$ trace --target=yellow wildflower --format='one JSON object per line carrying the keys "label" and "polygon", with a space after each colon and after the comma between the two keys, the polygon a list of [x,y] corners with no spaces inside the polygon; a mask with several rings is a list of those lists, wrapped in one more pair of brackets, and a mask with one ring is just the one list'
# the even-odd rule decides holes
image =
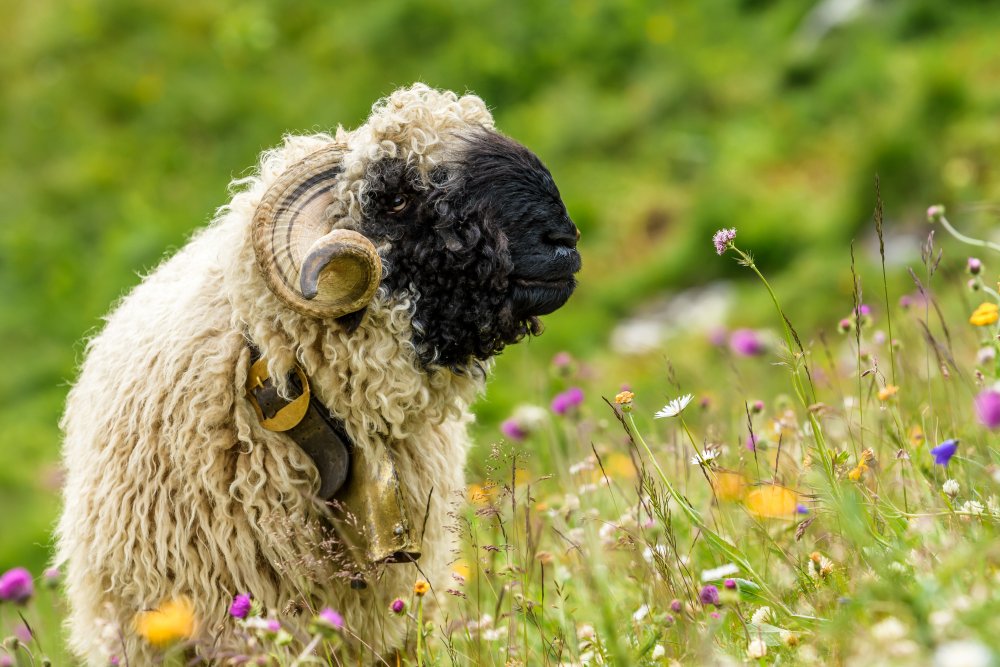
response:
{"label": "yellow wildflower", "polygon": [[909,431],[909,441],[912,447],[918,447],[924,442],[925,438],[922,428],[918,425],[912,426]]}
{"label": "yellow wildflower", "polygon": [[869,468],[864,462],[858,464],[858,466],[851,470],[848,474],[849,479],[853,481],[858,481],[862,476]]}
{"label": "yellow wildflower", "polygon": [[898,386],[889,384],[883,388],[878,391],[878,397],[880,401],[886,401],[896,394],[899,390]]}
{"label": "yellow wildflower", "polygon": [[182,597],[162,604],[158,609],[141,612],[135,616],[136,632],[153,645],[161,648],[191,637],[195,630],[195,621],[193,605],[188,598]]}
{"label": "yellow wildflower", "polygon": [[815,579],[825,578],[833,572],[834,564],[832,560],[815,551],[810,554],[811,565],[808,568],[809,575]]}
{"label": "yellow wildflower", "polygon": [[712,486],[715,493],[719,500],[726,501],[736,501],[742,499],[744,495],[746,487],[746,479],[741,473],[723,470],[719,470],[712,473]]}
{"label": "yellow wildflower", "polygon": [[463,579],[468,579],[470,575],[470,568],[468,564],[463,560],[459,560],[452,566],[452,570],[453,574],[457,575]]}
{"label": "yellow wildflower", "polygon": [[996,323],[1000,317],[1000,308],[996,303],[990,302],[984,302],[978,306],[969,319],[970,323],[977,326],[986,326]]}
{"label": "yellow wildflower", "polygon": [[[605,457],[602,462],[606,473],[611,477],[631,480],[636,478],[636,473],[634,465],[631,458],[627,455],[619,452],[614,452]],[[595,477],[602,477],[599,469]],[[601,480],[594,479],[595,483]]]}
{"label": "yellow wildflower", "polygon": [[750,512],[760,517],[769,518],[776,518],[793,516],[797,512],[798,495],[795,491],[778,485],[767,485],[755,489],[747,495],[745,503]]}
{"label": "yellow wildflower", "polygon": [[468,486],[467,491],[467,497],[470,502],[476,505],[485,505],[495,498],[497,491],[497,487],[491,483],[484,485],[473,483]]}
{"label": "yellow wildflower", "polygon": [[615,403],[619,405],[624,405],[629,404],[633,401],[634,397],[634,393],[630,391],[622,391],[616,395],[615,399]]}
{"label": "yellow wildflower", "polygon": [[427,593],[429,589],[429,583],[423,580],[418,580],[414,586],[414,592],[416,595],[421,597]]}

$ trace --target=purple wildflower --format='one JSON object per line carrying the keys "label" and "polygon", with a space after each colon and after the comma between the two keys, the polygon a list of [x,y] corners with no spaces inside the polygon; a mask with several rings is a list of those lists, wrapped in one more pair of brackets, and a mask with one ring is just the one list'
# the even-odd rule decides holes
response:
{"label": "purple wildflower", "polygon": [[278,633],[282,629],[279,621],[275,619],[266,619],[266,629],[270,632],[274,633]]}
{"label": "purple wildflower", "polygon": [[727,578],[724,582],[724,587],[729,590],[733,590],[737,588],[737,582],[731,578]]}
{"label": "purple wildflower", "polygon": [[500,430],[508,439],[517,442],[521,442],[527,437],[527,433],[515,419],[507,419],[501,423]]}
{"label": "purple wildflower", "polygon": [[32,576],[26,569],[19,567],[5,572],[0,578],[0,600],[7,601],[12,601],[18,603],[25,603],[34,593]]}
{"label": "purple wildflower", "polygon": [[675,622],[675,618],[670,614],[666,614],[665,618],[664,620],[666,625],[671,625]]}
{"label": "purple wildflower", "polygon": [[56,588],[58,585],[61,577],[61,573],[59,569],[55,567],[50,567],[43,571],[43,582],[47,588]]}
{"label": "purple wildflower", "polygon": [[796,513],[804,515],[809,513],[809,510],[807,506],[799,502],[796,507]]}
{"label": "purple wildflower", "polygon": [[342,615],[328,607],[321,610],[318,616],[319,619],[331,628],[339,630],[343,628],[344,624],[344,619]]}
{"label": "purple wildflower", "polygon": [[33,638],[30,628],[23,622],[16,625],[13,632],[15,637],[23,643],[28,644]]}
{"label": "purple wildflower", "polygon": [[967,271],[972,275],[978,275],[982,270],[982,262],[978,258],[970,257],[969,256],[967,264]]}
{"label": "purple wildflower", "polygon": [[721,618],[721,615],[717,612],[714,611],[710,613],[710,616],[713,620],[717,620]]}
{"label": "purple wildflower", "polygon": [[945,212],[945,206],[938,204],[930,206],[927,210],[927,214],[928,222],[933,223],[937,222],[944,216]]}
{"label": "purple wildflower", "polygon": [[[116,655],[112,655],[109,659],[109,665],[112,667],[119,667],[120,663],[120,658]],[[0,666],[2,666],[2,663],[0,663]]]}
{"label": "purple wildflower", "polygon": [[913,298],[909,295],[904,295],[900,297],[899,302],[900,307],[904,310],[908,310],[913,304]]}
{"label": "purple wildflower", "polygon": [[229,609],[229,613],[232,617],[241,619],[246,618],[251,608],[251,598],[249,594],[237,594],[234,598]]}
{"label": "purple wildflower", "polygon": [[405,603],[401,598],[397,598],[391,603],[390,607],[391,611],[396,614],[402,614],[405,610]]}
{"label": "purple wildflower", "polygon": [[847,333],[852,330],[853,324],[851,320],[847,318],[842,318],[838,323],[838,331],[841,333]]}
{"label": "purple wildflower", "polygon": [[723,255],[729,247],[736,235],[736,228],[730,228],[728,229],[721,229],[716,232],[713,237],[713,242],[718,255]]}
{"label": "purple wildflower", "polygon": [[750,451],[755,451],[758,443],[759,439],[755,434],[751,433],[746,440],[746,449]]}
{"label": "purple wildflower", "polygon": [[[5,653],[0,654],[0,667],[14,667],[15,664],[12,657]],[[117,662],[113,664],[117,666]]]}
{"label": "purple wildflower", "polygon": [[708,333],[708,340],[711,345],[717,347],[721,347],[725,345],[728,337],[728,331],[723,327],[713,327]]}
{"label": "purple wildflower", "polygon": [[959,440],[955,439],[949,439],[929,451],[935,457],[935,464],[945,466],[947,466],[950,460],[956,453]]}
{"label": "purple wildflower", "polygon": [[989,428],[994,429],[1000,426],[1000,392],[993,390],[985,390],[978,394],[975,400],[976,413],[980,423]]}
{"label": "purple wildflower", "polygon": [[566,368],[572,365],[573,361],[573,357],[566,350],[555,354],[552,359],[551,364],[557,368]]}
{"label": "purple wildflower", "polygon": [[863,317],[867,317],[871,315],[871,309],[869,305],[865,304],[860,304],[858,308],[858,314]]}
{"label": "purple wildflower", "polygon": [[752,403],[750,407],[752,412],[756,414],[763,412],[765,408],[765,403],[761,400],[757,400]]}
{"label": "purple wildflower", "polygon": [[699,594],[699,599],[703,605],[714,605],[719,606],[720,603],[719,592],[718,588],[714,585],[709,584],[702,588]]}
{"label": "purple wildflower", "polygon": [[551,409],[557,414],[563,415],[583,402],[584,395],[582,390],[577,387],[573,387],[553,397],[551,405]]}
{"label": "purple wildflower", "polygon": [[765,347],[758,334],[754,330],[744,328],[733,331],[730,336],[729,343],[730,349],[735,353],[744,356],[755,356],[764,352]]}
{"label": "purple wildflower", "polygon": [[673,599],[670,604],[670,609],[674,612],[679,614],[682,610],[682,603],[677,599]]}

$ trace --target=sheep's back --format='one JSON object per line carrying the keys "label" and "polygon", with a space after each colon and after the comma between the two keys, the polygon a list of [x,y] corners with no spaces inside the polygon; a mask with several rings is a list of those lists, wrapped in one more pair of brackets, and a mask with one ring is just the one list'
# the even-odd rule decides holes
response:
{"label": "sheep's back", "polygon": [[[232,310],[220,287],[221,275],[209,229],[160,266],[118,304],[102,331],[90,341],[63,419],[65,469],[64,511],[59,528],[59,559],[66,562],[68,595],[72,606],[71,640],[85,654],[108,649],[96,646],[92,626],[94,617],[124,626],[128,637],[135,613],[178,595],[192,596],[200,619],[218,619],[232,590],[260,589],[262,597],[275,597],[277,578],[252,524],[267,515],[267,506],[253,491],[265,492],[269,462],[265,447],[253,454],[244,408],[238,405],[235,378],[245,347],[243,336],[231,323]],[[293,496],[296,483],[304,489],[309,486],[308,462],[285,451],[285,466],[274,475],[292,486],[279,491]],[[288,474],[287,467],[297,464],[299,472]]]}

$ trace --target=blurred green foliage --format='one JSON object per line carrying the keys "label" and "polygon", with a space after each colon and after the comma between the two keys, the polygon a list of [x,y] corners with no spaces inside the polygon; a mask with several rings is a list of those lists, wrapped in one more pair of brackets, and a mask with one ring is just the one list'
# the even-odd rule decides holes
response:
{"label": "blurred green foliage", "polygon": [[[58,417],[87,335],[93,334],[114,302],[227,201],[227,183],[253,165],[260,150],[277,143],[282,134],[357,125],[377,98],[413,80],[482,95],[495,110],[499,127],[535,150],[548,163],[583,234],[585,265],[577,298],[548,320],[548,335],[506,352],[479,413],[485,439],[518,399],[544,400],[545,381],[536,371],[558,348],[600,357],[611,325],[644,297],[725,276],[742,276],[732,261],[715,261],[709,238],[716,228],[737,226],[742,244],[776,280],[789,311],[809,321],[829,316],[830,299],[850,304],[845,249],[853,236],[867,237],[878,172],[893,233],[917,230],[927,203],[997,200],[1000,93],[999,15],[985,2],[864,3],[860,14],[841,24],[819,27],[820,5],[762,0],[673,3],[631,0],[501,3],[482,0],[270,3],[252,0],[182,3],[161,0],[24,0],[0,4],[0,251],[0,497],[0,570],[19,563],[38,569],[49,555],[49,530],[58,510]],[[749,298],[745,321],[762,321]],[[991,212],[977,208],[972,219],[986,225]]]}

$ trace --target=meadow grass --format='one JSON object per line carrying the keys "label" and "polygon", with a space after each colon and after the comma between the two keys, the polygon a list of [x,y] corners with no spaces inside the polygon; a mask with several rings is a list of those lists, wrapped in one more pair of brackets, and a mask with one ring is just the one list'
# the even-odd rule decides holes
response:
{"label": "meadow grass", "polygon": [[[450,586],[440,591],[415,580],[414,594],[384,612],[407,617],[409,641],[397,656],[366,656],[359,664],[457,665],[888,664],[994,665],[1000,642],[997,527],[1000,472],[993,428],[1000,427],[1000,396],[992,388],[997,379],[997,292],[992,288],[990,258],[966,262],[968,278],[941,280],[942,256],[931,233],[922,251],[923,266],[910,270],[914,290],[898,298],[879,286],[877,302],[863,299],[862,278],[851,264],[855,307],[832,315],[839,336],[800,333],[749,256],[727,235],[717,248],[758,275],[772,300],[778,343],[746,330],[714,345],[691,340],[730,370],[701,376],[667,363],[659,391],[637,392],[609,382],[585,363],[561,353],[545,371],[551,406],[521,405],[506,423],[453,521],[459,544]],[[316,617],[311,635],[295,636],[281,629],[279,613],[254,606],[238,624],[241,645],[208,651],[226,664],[356,664],[340,646],[355,637],[333,609]],[[4,628],[27,623],[36,636],[4,641],[5,664],[39,664],[47,648],[64,661],[55,624],[61,614],[59,596],[40,592],[25,605],[0,604]],[[184,641],[191,619],[172,611],[146,636],[165,646],[165,664],[182,664],[193,648]],[[931,209],[931,220],[949,229],[943,210]],[[972,290],[975,313],[957,296]],[[0,579],[0,598],[11,596]]]}

